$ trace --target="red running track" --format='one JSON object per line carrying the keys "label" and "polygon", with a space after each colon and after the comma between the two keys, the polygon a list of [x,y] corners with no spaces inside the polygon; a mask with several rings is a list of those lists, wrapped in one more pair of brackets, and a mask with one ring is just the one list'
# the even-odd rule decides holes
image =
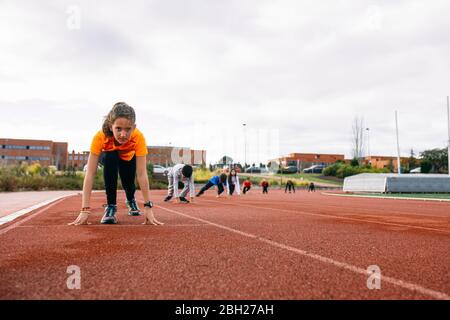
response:
{"label": "red running track", "polygon": [[[273,189],[268,195],[262,195],[259,190],[251,190],[249,194],[239,197],[215,199],[214,191],[209,191],[193,204],[163,203],[164,191],[150,191],[156,206],[154,213],[164,226],[142,226],[143,217],[127,217],[123,194],[119,195],[119,225],[103,225],[99,223],[103,212],[104,194],[93,194],[92,201],[93,212],[90,226],[66,226],[77,217],[81,201],[79,195],[68,198],[31,213],[0,228],[0,299],[450,299],[450,204],[436,202],[340,197],[304,192],[289,194]],[[68,289],[66,283],[68,277],[67,268],[71,265],[79,266],[81,273],[81,289]],[[377,265],[381,271],[381,288],[369,290],[367,286],[368,275],[367,267]]]}

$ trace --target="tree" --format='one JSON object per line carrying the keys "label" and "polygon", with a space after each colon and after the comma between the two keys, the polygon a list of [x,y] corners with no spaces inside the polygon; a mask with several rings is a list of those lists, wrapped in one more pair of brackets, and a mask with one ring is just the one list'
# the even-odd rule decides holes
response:
{"label": "tree", "polygon": [[357,158],[353,158],[350,163],[350,164],[352,167],[356,167],[359,166],[359,160]]}
{"label": "tree", "polygon": [[406,166],[408,171],[409,171],[417,167],[418,163],[417,159],[415,158],[415,154],[413,149],[411,149],[410,154],[410,156],[407,161]]}
{"label": "tree", "polygon": [[421,166],[421,173],[429,173],[431,171],[432,167],[432,163],[428,160],[422,160],[420,164]]}
{"label": "tree", "polygon": [[394,170],[394,166],[393,161],[391,158],[388,162],[388,163],[387,167],[390,172],[393,172]]}
{"label": "tree", "polygon": [[431,150],[426,150],[420,153],[420,158],[421,156],[422,161],[429,161],[432,167],[430,172],[441,173],[448,172],[448,153],[447,148],[439,149],[440,148],[436,148]]}
{"label": "tree", "polygon": [[358,163],[360,161],[363,156],[364,134],[363,135],[364,129],[364,122],[362,117],[360,117],[356,116],[353,121],[352,130],[352,154],[353,158],[358,159]]}
{"label": "tree", "polygon": [[153,168],[153,164],[149,162],[148,164],[147,162],[147,171],[148,179],[151,180],[152,180],[152,179],[154,175]]}

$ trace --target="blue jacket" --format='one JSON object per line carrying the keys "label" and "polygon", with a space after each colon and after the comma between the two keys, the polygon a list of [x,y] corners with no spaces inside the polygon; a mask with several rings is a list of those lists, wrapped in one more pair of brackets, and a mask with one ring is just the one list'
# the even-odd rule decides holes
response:
{"label": "blue jacket", "polygon": [[[217,186],[221,183],[220,181],[220,177],[216,175],[217,176],[213,176],[209,181],[210,182],[216,186]],[[227,185],[226,181],[224,184],[223,182],[223,185]]]}

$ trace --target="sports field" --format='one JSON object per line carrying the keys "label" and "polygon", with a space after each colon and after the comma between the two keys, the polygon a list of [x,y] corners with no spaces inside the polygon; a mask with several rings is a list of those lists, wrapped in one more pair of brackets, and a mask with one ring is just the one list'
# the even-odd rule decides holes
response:
{"label": "sports field", "polygon": [[[105,196],[101,193],[93,193],[91,205],[94,209],[88,226],[67,226],[77,217],[80,204],[80,195],[70,196],[40,208],[0,227],[0,299],[355,299],[450,299],[450,204],[443,202],[358,198],[345,198],[301,191],[294,194],[287,194],[280,190],[270,190],[269,195],[262,195],[259,190],[251,190],[248,195],[237,197],[216,199],[214,191],[209,191],[193,204],[163,203],[164,191],[150,191],[156,206],[154,210],[156,218],[166,224],[162,226],[142,226],[143,217],[127,217],[123,194],[119,194],[119,225],[100,225]],[[79,289],[68,286],[68,266],[80,268]],[[381,272],[381,282],[366,270],[371,266],[377,266]]]}

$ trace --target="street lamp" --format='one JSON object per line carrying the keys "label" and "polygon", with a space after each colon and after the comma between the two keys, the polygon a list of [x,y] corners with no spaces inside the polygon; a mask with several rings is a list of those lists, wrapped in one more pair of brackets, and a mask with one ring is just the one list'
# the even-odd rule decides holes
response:
{"label": "street lamp", "polygon": [[367,133],[368,145],[368,149],[367,153],[368,157],[368,163],[371,164],[370,157],[370,128],[366,128]]}
{"label": "street lamp", "polygon": [[447,149],[448,155],[448,172],[450,176],[450,103],[449,96],[447,96],[447,113],[448,131],[448,151]]}
{"label": "street lamp", "polygon": [[247,144],[246,129],[246,125],[245,123],[243,124],[244,130],[244,160],[245,158],[244,165],[244,173],[245,171],[245,170],[247,162]]}

